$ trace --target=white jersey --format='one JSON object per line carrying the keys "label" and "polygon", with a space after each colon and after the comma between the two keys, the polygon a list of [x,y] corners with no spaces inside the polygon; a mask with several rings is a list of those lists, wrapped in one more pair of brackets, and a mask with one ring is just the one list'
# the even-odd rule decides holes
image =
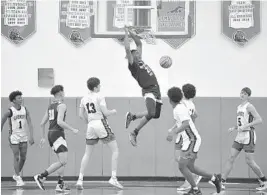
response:
{"label": "white jersey", "polygon": [[[237,126],[239,127],[247,124],[252,122],[253,120],[253,116],[248,112],[247,108],[250,104],[251,105],[248,101],[246,104],[242,105],[242,104],[237,107]],[[246,129],[245,128],[243,132],[238,132],[237,136],[236,141],[238,141],[242,139],[246,139],[249,138],[250,134],[249,132],[250,130],[254,130],[254,127],[250,127]]]}
{"label": "white jersey", "polygon": [[[183,143],[190,141],[194,141],[201,138],[196,128],[194,123],[193,122],[189,113],[188,107],[187,109],[185,105],[186,104],[180,103],[178,104],[177,104],[173,111],[174,118],[176,122],[178,128],[181,126],[183,121],[189,120],[189,128],[186,129],[179,134],[182,136]],[[178,134],[178,136],[177,139],[179,136]]]}
{"label": "white jersey", "polygon": [[11,116],[9,120],[10,128],[10,135],[17,134],[21,136],[25,136],[27,135],[26,126],[27,122],[26,115],[26,108],[22,106],[21,106],[20,110],[18,110],[14,107],[12,106],[11,108],[10,106]]}
{"label": "white jersey", "polygon": [[87,95],[82,98],[80,106],[81,107],[85,108],[86,112],[87,110],[88,122],[89,122],[93,120],[99,120],[104,119],[104,116],[101,110],[101,106],[106,106],[106,102],[104,97],[102,97],[97,93],[93,92],[89,92]]}
{"label": "white jersey", "polygon": [[192,100],[193,99],[183,99],[182,102],[182,104],[183,102],[189,111],[190,116],[193,116],[191,115],[195,114],[195,109],[196,111],[195,105]]}

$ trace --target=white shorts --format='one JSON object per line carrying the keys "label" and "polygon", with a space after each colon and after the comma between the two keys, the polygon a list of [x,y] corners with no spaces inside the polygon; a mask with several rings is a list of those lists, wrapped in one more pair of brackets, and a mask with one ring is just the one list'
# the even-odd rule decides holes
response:
{"label": "white shorts", "polygon": [[102,120],[96,120],[90,121],[87,128],[86,137],[86,142],[88,145],[92,145],[97,143],[100,138],[105,144],[116,139],[110,127],[105,119],[100,119]]}
{"label": "white shorts", "polygon": [[197,139],[193,141],[189,140],[187,140],[183,142],[181,150],[184,151],[189,151],[195,153],[197,153],[199,151],[201,144],[201,138],[197,138]]}
{"label": "white shorts", "polygon": [[252,140],[255,145],[256,143],[256,135],[255,131],[243,131],[245,132],[241,132],[237,134],[235,141],[238,143],[246,145],[251,143]]}
{"label": "white shorts", "polygon": [[26,135],[18,134],[11,134],[9,138],[10,140],[10,144],[15,145],[20,144],[18,143],[28,142],[28,137],[26,133]]}

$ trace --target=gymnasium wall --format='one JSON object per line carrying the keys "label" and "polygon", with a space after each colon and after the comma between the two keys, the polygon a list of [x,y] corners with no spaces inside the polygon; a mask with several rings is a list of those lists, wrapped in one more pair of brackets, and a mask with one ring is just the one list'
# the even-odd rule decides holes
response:
{"label": "gymnasium wall", "polygon": [[[28,158],[23,171],[23,176],[30,176],[45,169],[50,163],[55,161],[56,157],[47,144],[43,149],[39,149],[40,132],[39,125],[45,110],[49,102],[50,89],[38,88],[37,68],[54,68],[55,74],[55,83],[64,85],[66,91],[68,111],[67,122],[81,130],[77,136],[67,132],[67,137],[69,149],[69,158],[66,175],[71,176],[78,175],[80,163],[84,150],[84,134],[86,127],[78,117],[78,107],[80,99],[87,91],[85,82],[89,77],[96,76],[100,78],[102,83],[102,94],[106,96],[109,107],[117,109],[118,114],[109,118],[109,122],[117,136],[120,152],[118,175],[123,176],[181,176],[173,156],[174,149],[173,144],[166,141],[166,131],[173,123],[172,110],[165,97],[161,118],[150,123],[146,126],[140,135],[138,148],[134,148],[129,144],[127,132],[124,127],[124,116],[127,111],[142,111],[145,107],[139,87],[128,71],[125,58],[124,48],[112,39],[93,39],[81,48],[75,48],[58,33],[59,1],[37,1],[37,32],[23,44],[18,47],[1,38],[1,84],[1,114],[6,111],[8,104],[7,97],[12,90],[19,89],[24,93],[24,102],[31,113],[34,129],[35,145],[28,149]],[[267,112],[263,109],[267,107],[266,72],[267,31],[267,1],[262,2],[262,26],[261,33],[244,48],[240,48],[221,34],[221,2],[199,1],[196,4],[196,35],[179,49],[175,50],[159,39],[157,46],[144,44],[144,59],[154,70],[158,78],[163,96],[166,96],[167,89],[174,85],[180,86],[189,81],[197,86],[197,96],[196,103],[200,116],[197,123],[203,141],[197,164],[202,167],[213,172],[220,172],[228,156],[235,134],[228,134],[226,130],[235,123],[236,107],[239,103],[239,92],[242,87],[247,86],[252,87],[253,102],[265,121],[267,118]],[[106,145],[98,144],[86,172],[86,176],[105,176],[110,175],[110,153]],[[11,150],[8,143],[8,129],[6,124],[1,136],[1,168],[2,176],[10,177],[13,173],[13,160]],[[257,127],[258,142],[256,156],[257,161],[267,175],[267,161],[264,149],[266,147],[267,127],[266,123]],[[244,162],[244,156],[242,152],[230,177],[248,178],[254,176]],[[161,68],[158,63],[159,59],[163,55],[168,55],[172,57],[174,63],[172,67],[166,70]],[[132,127],[137,123],[133,123]]]}
{"label": "gymnasium wall", "polygon": [[[128,133],[124,127],[124,118],[125,114],[128,110],[135,112],[143,110],[145,106],[142,98],[134,98],[112,97],[107,99],[108,108],[117,108],[118,114],[109,118],[109,123],[116,135],[120,151],[118,171],[118,176],[165,176],[170,177],[177,176],[181,176],[177,165],[174,160],[174,144],[166,141],[167,130],[173,125],[172,109],[166,98],[164,98],[161,118],[150,123],[142,130],[138,139],[138,148],[132,147],[128,140]],[[202,138],[202,144],[196,164],[211,172],[221,172],[229,154],[236,133],[228,134],[227,129],[235,124],[236,107],[241,101],[236,98],[196,98],[196,105],[200,115],[196,123]],[[56,161],[56,157],[46,142],[44,149],[40,149],[38,144],[41,138],[39,125],[45,110],[50,100],[49,98],[42,98],[26,97],[23,102],[31,113],[34,129],[34,133],[35,145],[29,147],[27,160],[23,172],[23,176],[31,176],[47,168],[49,164]],[[68,164],[66,168],[66,176],[78,176],[81,159],[84,153],[85,145],[85,131],[86,127],[78,116],[78,111],[80,98],[66,98],[66,102],[68,109],[66,121],[81,131],[76,135],[66,131],[66,137],[69,149],[69,155]],[[98,144],[93,153],[92,158],[86,172],[85,176],[109,176],[111,171],[111,155],[109,149],[104,144]],[[8,141],[8,125],[6,124],[2,133],[1,142],[1,171],[2,177],[10,177],[14,172],[12,167],[13,161],[12,153]],[[257,148],[255,156],[258,163],[267,175],[267,170],[266,147],[267,127],[266,122],[262,125],[256,127],[257,136]],[[233,178],[254,178],[255,176],[249,169],[244,160],[244,153],[241,153],[230,176]],[[255,105],[263,119],[267,120],[267,98],[253,98],[251,102]],[[2,98],[1,109],[2,114],[8,109],[8,98]],[[130,127],[131,130],[137,123],[132,123]]]}
{"label": "gymnasium wall", "polygon": [[[21,89],[26,97],[49,97],[49,89],[38,88],[37,68],[55,68],[55,83],[65,85],[66,95],[70,97],[82,96],[87,92],[85,83],[88,77],[95,76],[101,78],[103,94],[109,97],[140,97],[140,89],[129,73],[125,56],[124,48],[112,39],[93,39],[88,43],[80,48],[76,48],[58,33],[59,1],[37,1],[37,32],[23,44],[18,47],[3,38],[1,45],[2,60],[1,89],[2,97],[7,97],[12,89]],[[266,97],[267,93],[265,83],[267,83],[266,70],[267,32],[267,1],[262,1],[262,26],[261,33],[244,48],[240,48],[221,34],[221,3],[210,1],[196,1],[196,36],[186,43],[181,48],[174,50],[160,39],[157,46],[144,44],[144,59],[155,71],[161,86],[162,94],[165,95],[168,88],[173,85],[181,86],[184,82],[193,82],[197,87],[199,97],[236,97],[242,87],[247,86],[252,88],[253,96]],[[160,67],[158,62],[161,55],[168,55],[172,57],[174,63],[171,69],[165,70]],[[12,82],[9,81],[12,74]]]}

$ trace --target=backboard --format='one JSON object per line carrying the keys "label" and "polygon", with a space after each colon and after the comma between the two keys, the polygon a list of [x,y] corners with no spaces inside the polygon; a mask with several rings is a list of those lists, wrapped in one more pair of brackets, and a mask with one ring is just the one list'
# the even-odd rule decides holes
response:
{"label": "backboard", "polygon": [[[119,38],[124,36],[124,32],[123,28],[126,22],[128,25],[135,26],[144,28],[147,27],[151,29],[157,38],[165,39],[186,38],[190,38],[192,34],[191,32],[192,24],[192,20],[190,17],[190,13],[194,13],[195,7],[194,2],[189,0],[185,1],[175,0],[157,0],[159,1],[151,0],[140,1],[130,0],[95,0],[95,14],[91,18],[91,27],[92,32],[91,36],[94,38]],[[127,6],[127,12],[125,10]]]}

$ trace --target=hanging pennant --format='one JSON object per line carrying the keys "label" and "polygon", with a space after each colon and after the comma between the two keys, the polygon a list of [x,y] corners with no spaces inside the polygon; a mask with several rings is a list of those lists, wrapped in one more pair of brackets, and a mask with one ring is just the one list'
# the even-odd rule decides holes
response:
{"label": "hanging pennant", "polygon": [[2,0],[1,5],[1,32],[2,36],[3,36],[13,43],[18,45],[25,41],[27,39],[36,32],[36,2],[32,0]]}
{"label": "hanging pennant", "polygon": [[91,39],[91,17],[94,13],[94,5],[93,1],[83,0],[71,0],[67,1],[60,1],[60,8],[59,13],[60,11],[59,30],[60,34],[62,35],[69,41],[77,47],[83,45],[88,41]]}
{"label": "hanging pennant", "polygon": [[260,1],[242,0],[235,0],[233,1],[222,1],[222,33],[233,41],[233,42],[242,47],[246,45],[248,42],[250,40],[260,33],[261,27],[261,15],[260,13],[261,9],[261,5]]}

